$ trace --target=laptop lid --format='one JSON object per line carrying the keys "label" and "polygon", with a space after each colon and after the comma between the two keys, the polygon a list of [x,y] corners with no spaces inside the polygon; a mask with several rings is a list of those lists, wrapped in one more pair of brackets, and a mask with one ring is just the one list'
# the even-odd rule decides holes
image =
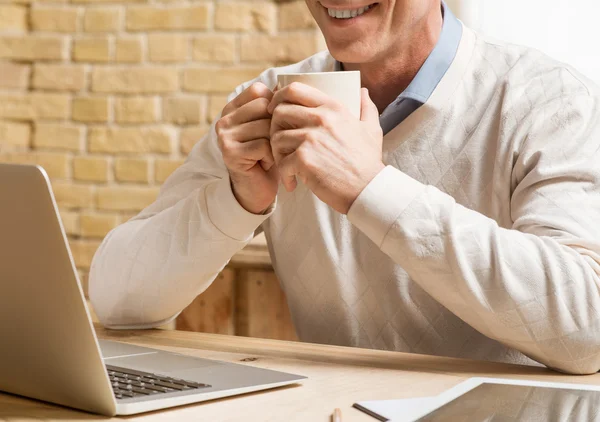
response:
{"label": "laptop lid", "polygon": [[106,415],[115,415],[116,404],[78,278],[46,172],[40,166],[0,164],[0,390],[11,393]]}

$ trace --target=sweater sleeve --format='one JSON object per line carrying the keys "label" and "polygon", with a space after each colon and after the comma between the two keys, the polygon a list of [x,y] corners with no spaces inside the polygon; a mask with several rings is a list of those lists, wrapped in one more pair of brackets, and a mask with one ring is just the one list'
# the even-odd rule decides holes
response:
{"label": "sweater sleeve", "polygon": [[527,128],[511,163],[501,165],[512,166],[511,227],[502,228],[492,219],[456,203],[454,198],[432,186],[423,185],[394,167],[386,167],[363,191],[350,209],[348,218],[387,254],[406,270],[412,279],[441,304],[483,334],[507,345],[552,368],[569,373],[588,374],[600,370],[600,107],[597,99],[588,95],[552,102],[531,115],[529,122],[521,125]]}
{"label": "sweater sleeve", "polygon": [[214,123],[208,134],[196,144],[185,163],[172,174],[162,187],[157,200],[133,219],[111,231],[102,243],[94,257],[90,271],[89,288],[90,298],[100,321],[109,328],[149,328],[164,324],[176,317],[194,298],[208,287],[232,256],[251,240],[255,231],[273,211],[274,205],[263,215],[255,215],[248,212],[238,203],[232,192],[227,170],[217,143]]}

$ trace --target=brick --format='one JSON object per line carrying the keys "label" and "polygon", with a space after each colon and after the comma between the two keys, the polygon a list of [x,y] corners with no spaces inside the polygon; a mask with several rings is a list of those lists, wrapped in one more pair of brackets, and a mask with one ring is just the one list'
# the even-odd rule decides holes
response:
{"label": "brick", "polygon": [[15,5],[0,5],[0,31],[27,31],[28,28],[27,23],[27,8],[23,6]]}
{"label": "brick", "polygon": [[135,154],[140,153],[169,153],[173,150],[174,128],[158,126],[156,127],[107,128],[91,128],[89,136],[89,151],[95,153],[131,153]]}
{"label": "brick", "polygon": [[108,8],[89,8],[85,11],[83,27],[84,31],[93,33],[106,32],[115,32],[119,30],[121,25],[121,10],[116,7],[112,7]]}
{"label": "brick", "polygon": [[53,190],[58,205],[68,209],[89,208],[93,206],[94,202],[94,191],[92,186],[75,184],[63,182],[56,183],[53,183]]}
{"label": "brick", "polygon": [[227,102],[228,96],[226,95],[211,95],[209,99],[208,118],[209,123],[212,123],[222,112],[223,108],[227,105],[228,101]]}
{"label": "brick", "polygon": [[71,211],[61,209],[59,212],[62,223],[66,233],[69,236],[79,236],[80,232],[79,225],[79,213]]}
{"label": "brick", "polygon": [[33,79],[33,88],[53,90],[78,91],[84,89],[86,84],[85,69],[83,65],[49,64],[36,64],[34,68]]}
{"label": "brick", "polygon": [[127,9],[126,26],[127,30],[132,31],[165,30],[200,30],[207,29],[209,24],[210,5],[207,3],[194,6],[174,6],[167,8],[152,6],[139,7]]}
{"label": "brick", "polygon": [[115,179],[120,182],[128,182],[149,183],[149,165],[148,160],[142,159],[116,158],[115,167]]}
{"label": "brick", "polygon": [[70,98],[66,95],[60,94],[33,93],[24,95],[10,94],[0,94],[0,118],[5,118],[17,120],[59,119],[63,119],[68,118]]}
{"label": "brick", "polygon": [[183,164],[185,160],[177,160],[161,159],[157,159],[155,163],[155,168],[154,173],[156,182],[161,183],[165,181],[175,170]]}
{"label": "brick", "polygon": [[81,235],[87,237],[92,237],[103,238],[114,228],[119,224],[119,216],[114,214],[101,214],[83,213],[80,218],[81,231]]}
{"label": "brick", "polygon": [[141,37],[128,37],[126,38],[120,38],[116,40],[115,51],[115,61],[119,63],[141,63],[143,56],[143,52],[142,41]]}
{"label": "brick", "polygon": [[43,8],[33,7],[30,11],[30,20],[32,29],[36,31],[47,31],[69,33],[77,32],[77,26],[78,12],[76,8],[55,7],[49,8],[45,7]]}
{"label": "brick", "polygon": [[149,60],[155,62],[171,62],[186,61],[189,59],[190,41],[188,36],[179,34],[148,34],[148,48]]}
{"label": "brick", "polygon": [[109,99],[105,97],[82,97],[78,98],[74,98],[72,108],[72,119],[76,121],[85,122],[107,122],[109,118]]}
{"label": "brick", "polygon": [[108,175],[109,163],[107,158],[101,157],[75,157],[73,160],[73,178],[79,181],[106,182],[108,179]]}
{"label": "brick", "polygon": [[[145,0],[92,0],[71,0],[72,3],[80,3],[93,5],[97,4],[114,3],[124,4],[129,3],[139,3],[147,1]],[[43,0],[46,1],[55,1],[53,0]],[[41,0],[36,0],[39,1]]]}
{"label": "brick", "polygon": [[97,92],[124,93],[159,93],[172,92],[178,90],[179,84],[177,69],[172,67],[132,67],[124,69],[107,67],[109,68],[94,68],[92,76],[92,91]]}
{"label": "brick", "polygon": [[152,203],[157,197],[159,189],[150,187],[120,187],[107,187],[99,188],[97,198],[97,208],[102,210],[117,211],[121,210],[126,211],[139,211]]}
{"label": "brick", "polygon": [[94,255],[96,251],[100,245],[101,241],[81,240],[70,240],[69,244],[71,251],[75,264],[78,269],[89,269],[91,265]]}
{"label": "brick", "polygon": [[20,164],[35,164],[43,167],[50,178],[64,179],[68,177],[69,171],[70,157],[66,154],[43,152],[15,152],[11,153],[0,153],[0,162],[4,162]]}
{"label": "brick", "polygon": [[215,28],[221,30],[246,31],[256,30],[260,31],[271,32],[275,31],[276,13],[276,5],[271,2],[219,2],[216,9],[214,21]]}
{"label": "brick", "polygon": [[74,40],[73,51],[73,60],[77,62],[88,62],[99,63],[108,62],[111,56],[110,49],[110,41],[108,37],[99,37],[97,38],[83,38]]}
{"label": "brick", "polygon": [[293,30],[317,28],[316,23],[304,1],[295,1],[288,3],[279,4],[279,17],[278,21],[280,30]]}
{"label": "brick", "polygon": [[205,136],[209,130],[209,126],[203,126],[199,127],[182,128],[180,135],[180,149],[183,154],[189,154],[193,148],[195,144]]}
{"label": "brick", "polygon": [[126,97],[124,98],[119,98],[115,100],[115,118],[118,123],[150,123],[158,121],[158,111],[159,113],[158,101],[152,97]]}
{"label": "brick", "polygon": [[226,63],[231,63],[235,61],[237,52],[236,44],[236,39],[234,35],[207,34],[195,37],[193,40],[192,49],[192,55],[194,60],[198,61],[202,61]]}
{"label": "brick", "polygon": [[83,146],[83,139],[84,131],[83,127],[62,123],[41,123],[37,122],[35,126],[35,131],[33,139],[33,146],[37,149],[50,149],[74,151],[81,151]]}
{"label": "brick", "polygon": [[242,35],[240,56],[241,60],[246,62],[259,61],[297,62],[309,57],[317,52],[317,39],[315,35],[310,33],[306,34],[301,33],[299,34],[289,34],[274,36],[265,35],[261,34],[257,35]]}
{"label": "brick", "polygon": [[63,179],[69,177],[70,158],[68,155],[59,153],[41,152],[36,152],[36,164],[37,164],[43,167],[51,178],[58,178]]}
{"label": "brick", "polygon": [[12,36],[0,36],[0,59],[7,59],[28,61],[49,60],[62,60],[67,58],[68,48],[67,39],[63,37],[46,35],[42,36],[38,35],[26,35]]}
{"label": "brick", "polygon": [[0,153],[7,148],[5,147],[28,147],[30,142],[30,136],[31,132],[30,125],[28,124],[0,121]]}
{"label": "brick", "polygon": [[16,63],[2,62],[0,65],[0,82],[0,88],[17,89],[27,89],[29,86],[30,66]]}
{"label": "brick", "polygon": [[206,68],[191,68],[183,70],[183,88],[187,91],[196,92],[219,93],[228,93],[234,90],[234,88],[242,83],[253,79],[260,74],[261,69],[257,68],[228,68],[224,69]]}
{"label": "brick", "polygon": [[164,121],[174,123],[180,125],[186,125],[197,124],[204,120],[205,111],[204,102],[199,98],[195,97],[193,98],[168,98],[163,101],[163,105]]}

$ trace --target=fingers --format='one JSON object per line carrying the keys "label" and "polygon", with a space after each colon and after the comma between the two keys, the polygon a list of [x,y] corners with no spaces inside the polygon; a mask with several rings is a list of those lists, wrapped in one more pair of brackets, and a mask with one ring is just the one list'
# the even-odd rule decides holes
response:
{"label": "fingers", "polygon": [[256,99],[260,98],[264,98],[270,101],[273,96],[272,92],[267,86],[260,82],[256,82],[246,89],[239,95],[226,105],[223,110],[222,116],[225,116],[240,108],[244,105]]}
{"label": "fingers", "polygon": [[320,90],[298,82],[293,82],[275,92],[268,107],[268,110],[271,114],[279,104],[286,103],[295,104],[307,107],[318,107],[322,105],[337,106],[337,102]]}
{"label": "fingers", "polygon": [[272,115],[270,135],[272,135],[278,131],[303,127],[322,127],[327,125],[326,121],[328,114],[327,110],[323,109],[309,108],[295,104],[281,103],[274,111]]}
{"label": "fingers", "polygon": [[243,123],[264,119],[270,119],[271,116],[267,109],[269,102],[267,98],[262,97],[253,100],[243,105],[226,116],[221,118],[227,121],[227,125],[232,126],[239,125]]}
{"label": "fingers", "polygon": [[276,164],[280,163],[282,159],[296,151],[301,144],[310,136],[305,129],[296,129],[292,130],[287,130],[276,132],[271,138],[270,144]]}
{"label": "fingers", "polygon": [[298,156],[298,151],[286,156],[279,162],[277,166],[279,173],[281,181],[285,188],[288,192],[292,192],[297,186],[297,181],[296,177],[299,173],[300,168]]}
{"label": "fingers", "polygon": [[269,171],[275,163],[271,150],[270,141],[266,138],[257,139],[242,143],[232,143],[224,147],[224,158],[232,162],[241,162],[245,163],[246,167],[251,168],[258,162],[265,171]]}
{"label": "fingers", "polygon": [[361,88],[361,121],[366,122],[379,122],[379,112],[376,106],[371,99],[367,89],[365,88]]}
{"label": "fingers", "polygon": [[302,157],[306,157],[307,150],[302,146],[308,143],[315,143],[316,135],[312,131],[304,129],[296,129],[277,132],[271,139],[271,148],[279,173],[281,182],[289,193],[297,187],[297,180],[296,176],[301,176],[300,171],[304,168],[303,164]]}
{"label": "fingers", "polygon": [[271,120],[267,119],[261,119],[233,126],[226,126],[226,122],[218,121],[216,128],[217,134],[219,141],[223,143],[234,142],[246,142],[251,140],[270,137]]}

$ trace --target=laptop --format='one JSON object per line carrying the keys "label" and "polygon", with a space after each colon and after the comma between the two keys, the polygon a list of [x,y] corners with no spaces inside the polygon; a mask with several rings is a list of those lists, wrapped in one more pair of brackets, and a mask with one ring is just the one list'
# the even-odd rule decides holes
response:
{"label": "laptop", "polygon": [[46,172],[40,166],[0,164],[0,391],[62,405],[108,416],[134,414],[278,387],[300,382],[304,377],[297,375],[193,357],[115,342],[98,340],[96,336]]}

